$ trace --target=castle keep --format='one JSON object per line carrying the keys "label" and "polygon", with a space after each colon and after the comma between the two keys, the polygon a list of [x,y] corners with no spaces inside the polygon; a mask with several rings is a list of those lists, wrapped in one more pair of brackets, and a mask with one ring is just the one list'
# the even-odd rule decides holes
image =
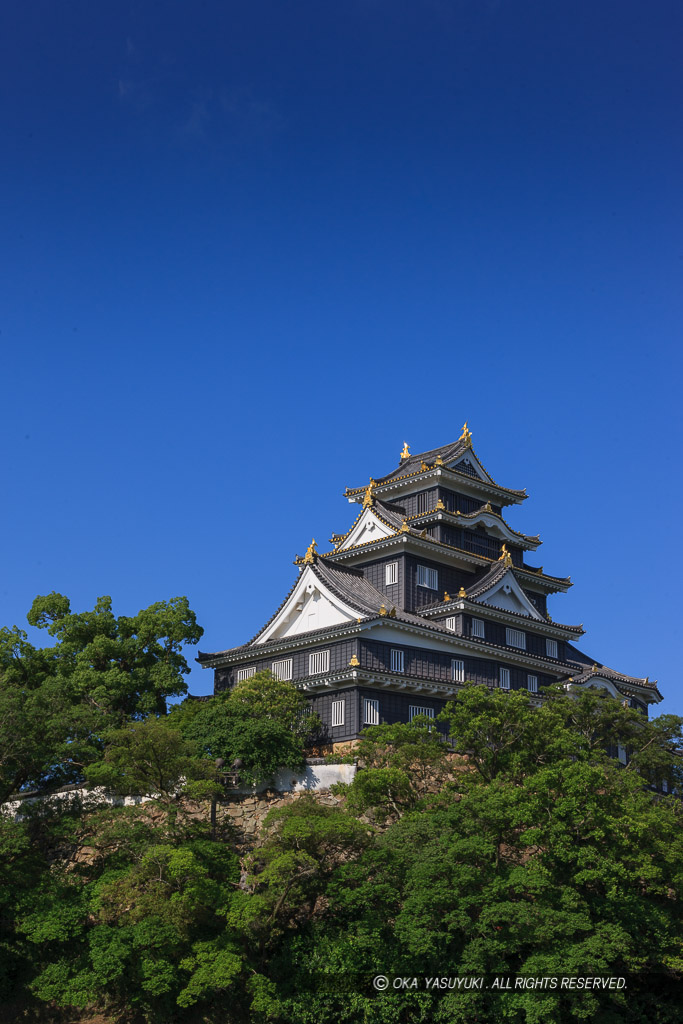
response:
{"label": "castle keep", "polygon": [[662,699],[655,682],[618,673],[585,654],[575,645],[584,632],[582,626],[556,623],[547,612],[547,596],[569,590],[571,579],[553,576],[526,561],[540,545],[540,538],[517,532],[506,523],[502,510],[527,498],[526,492],[503,487],[493,480],[473,450],[471,433],[466,424],[457,442],[414,455],[405,444],[396,469],[364,486],[347,489],[344,496],[361,508],[347,533],[331,537],[329,551],[320,554],[314,540],[303,557],[297,557],[298,578],[278,609],[252,640],[238,647],[212,654],[200,653],[198,662],[215,670],[215,693],[266,668],[304,691],[323,723],[325,741],[334,744],[352,741],[366,725],[409,720],[419,714],[434,717],[467,680],[506,690],[526,689],[532,701],[541,701],[540,688],[559,681],[569,690],[598,685],[647,715],[648,705]]}

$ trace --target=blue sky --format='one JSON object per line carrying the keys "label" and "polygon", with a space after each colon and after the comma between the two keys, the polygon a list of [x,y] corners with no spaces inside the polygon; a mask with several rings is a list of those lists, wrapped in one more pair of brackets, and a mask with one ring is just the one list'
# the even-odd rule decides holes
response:
{"label": "blue sky", "polygon": [[[341,492],[393,469],[404,439],[416,452],[453,440],[469,419],[477,452],[499,483],[528,489],[531,498],[507,517],[515,527],[543,537],[540,560],[550,574],[571,574],[576,586],[549,604],[554,619],[586,624],[585,651],[617,669],[658,679],[666,698],[658,710],[683,713],[680,653],[681,353],[682,10],[679,3],[467,0],[205,3],[6,0],[0,15],[3,264],[1,432],[5,481],[0,623],[21,624],[35,594],[59,589],[81,610],[110,593],[120,615],[178,594],[187,594],[205,630],[202,650],[222,649],[248,639],[271,614],[295,578],[294,554],[347,528],[355,513]],[[193,669],[192,692],[210,692],[210,674]]]}

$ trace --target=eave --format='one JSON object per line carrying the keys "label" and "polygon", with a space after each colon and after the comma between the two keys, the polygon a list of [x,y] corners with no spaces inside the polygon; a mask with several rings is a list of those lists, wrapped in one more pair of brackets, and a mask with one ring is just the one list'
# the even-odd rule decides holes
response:
{"label": "eave", "polygon": [[[352,564],[367,561],[366,555],[371,549],[378,552],[408,543],[419,553],[426,553],[425,557],[435,560],[447,558],[455,565],[467,568],[472,566],[483,567],[492,565],[497,560],[479,555],[451,546],[428,537],[421,537],[407,533],[398,533],[394,536],[375,541],[366,542],[343,550],[334,550],[322,556],[332,561],[347,561]],[[526,582],[534,585],[543,593],[566,592],[572,584],[569,578],[558,578],[514,567],[515,575],[519,574]]]}
{"label": "eave", "polygon": [[[480,656],[494,658],[498,661],[508,662],[512,665],[537,668],[562,680],[575,670],[575,666],[544,657],[513,649],[474,637],[464,637],[425,621],[425,626],[402,621],[399,617],[377,616],[362,619],[357,623],[283,639],[282,641],[269,641],[258,647],[244,646],[212,654],[202,654],[196,660],[204,667],[229,667],[296,650],[316,647],[328,640],[333,641],[365,633],[380,625],[389,627],[398,632],[407,632],[416,637],[425,637],[444,643],[443,653],[449,653],[452,647],[476,653]],[[454,657],[460,651],[453,650]],[[421,646],[417,643],[410,646]]]}
{"label": "eave", "polygon": [[554,623],[545,619],[537,620],[523,614],[498,608],[486,603],[474,600],[458,598],[426,609],[422,608],[419,613],[427,619],[435,619],[439,616],[453,614],[453,609],[483,617],[489,617],[494,620],[516,626],[522,623],[527,630],[543,636],[555,637],[559,639],[573,639],[586,633],[583,627]]}
{"label": "eave", "polygon": [[[450,481],[455,489],[466,494],[471,493],[475,496],[485,495],[489,498],[493,497],[502,506],[520,503],[528,497],[525,491],[515,491],[444,466],[430,466],[426,470],[420,469],[383,481],[379,480],[374,482],[373,493],[382,498],[395,494],[416,490],[415,485],[426,484],[431,481],[439,482]],[[363,487],[345,489],[344,495],[350,502],[361,501],[367,489],[367,485]]]}
{"label": "eave", "polygon": [[435,508],[426,512],[417,513],[406,518],[409,523],[421,521],[433,522],[438,521],[445,521],[455,526],[472,527],[478,525],[478,522],[489,516],[497,521],[495,525],[500,528],[500,523],[504,529],[500,529],[506,539],[527,550],[535,551],[542,543],[539,536],[525,535],[515,530],[505,521],[503,517],[486,506],[482,506],[482,508],[472,513],[451,512],[447,510]]}

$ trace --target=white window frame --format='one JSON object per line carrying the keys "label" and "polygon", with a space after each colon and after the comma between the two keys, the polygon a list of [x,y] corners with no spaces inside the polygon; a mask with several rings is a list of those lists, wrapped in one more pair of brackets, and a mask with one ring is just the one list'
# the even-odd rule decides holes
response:
{"label": "white window frame", "polygon": [[502,689],[509,690],[511,689],[510,676],[510,669],[505,667],[499,667],[499,687]]}
{"label": "white window frame", "polygon": [[445,619],[445,627],[450,630],[456,632],[456,616],[450,616]]}
{"label": "white window frame", "polygon": [[237,668],[236,677],[236,682],[241,682],[245,680],[254,676],[257,670],[255,666],[250,666],[243,668]]}
{"label": "white window frame", "polygon": [[421,714],[425,715],[429,718],[434,719],[435,715],[435,712],[433,708],[422,706],[411,706],[409,708],[409,722],[412,722],[414,718]]}
{"label": "white window frame", "polygon": [[538,679],[537,675],[531,674],[527,674],[527,688],[529,692],[534,693],[538,693]]}
{"label": "white window frame", "polygon": [[473,617],[471,621],[471,635],[475,637],[485,639],[485,621],[482,619]]}
{"label": "white window frame", "polygon": [[345,723],[345,699],[332,701],[331,716],[332,714],[331,722],[332,728],[336,728],[343,727]]}
{"label": "white window frame", "polygon": [[309,660],[308,671],[309,675],[317,675],[329,671],[330,659],[330,652],[328,648],[327,650],[311,652],[309,655]]}
{"label": "white window frame", "polygon": [[558,657],[558,642],[554,639],[546,638],[546,657],[557,659]]}
{"label": "white window frame", "polygon": [[395,561],[385,564],[385,584],[386,586],[398,584],[398,562]]}
{"label": "white window frame", "polygon": [[363,698],[363,725],[377,725],[380,723],[379,714],[379,699]]}
{"label": "white window frame", "polygon": [[405,664],[404,651],[400,649],[396,649],[392,648],[390,658],[391,672],[403,673]]}
{"label": "white window frame", "polygon": [[510,627],[506,627],[506,644],[519,649],[526,650],[526,634],[524,631],[516,629]]}
{"label": "white window frame", "polygon": [[460,659],[451,659],[451,673],[452,681],[459,682],[465,682],[465,669],[464,660]]}
{"label": "white window frame", "polygon": [[290,681],[293,676],[293,658],[288,658],[271,663],[271,672],[274,677],[281,681]]}
{"label": "white window frame", "polygon": [[422,565],[418,564],[417,569],[417,585],[434,591],[438,590],[438,570]]}

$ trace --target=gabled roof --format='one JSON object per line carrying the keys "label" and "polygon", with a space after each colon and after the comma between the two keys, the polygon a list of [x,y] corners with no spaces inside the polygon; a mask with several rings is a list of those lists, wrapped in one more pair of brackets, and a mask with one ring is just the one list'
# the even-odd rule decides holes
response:
{"label": "gabled roof", "polygon": [[651,680],[647,677],[632,677],[616,671],[603,664],[598,663],[572,645],[566,644],[566,650],[565,663],[576,666],[576,672],[570,678],[571,682],[579,685],[584,684],[593,679],[603,678],[614,683],[619,688],[620,684],[627,687],[644,688],[651,691],[661,700],[662,696],[658,689],[656,680]]}
{"label": "gabled roof", "polygon": [[472,513],[452,512],[442,507],[435,507],[431,510],[414,514],[408,517],[409,522],[425,519],[433,518],[434,514],[439,514],[444,518],[450,520],[456,525],[476,525],[477,521],[483,518],[488,517],[502,524],[505,530],[499,529],[501,534],[510,538],[518,539],[524,544],[533,549],[537,548],[542,542],[539,535],[526,535],[512,528],[500,514],[494,511],[489,503],[485,503]]}
{"label": "gabled roof", "polygon": [[[475,476],[480,482],[489,484],[499,490],[515,496],[517,500],[527,498],[526,489],[518,490],[504,487],[496,483],[476,455],[471,440],[471,432],[465,428],[457,441],[420,453],[402,455],[399,465],[389,473],[375,480],[375,486],[380,486],[415,475],[439,465],[472,479],[472,474],[458,469],[457,465],[452,465],[468,455],[474,462]],[[346,488],[345,495],[350,498],[364,491],[364,487]]]}

